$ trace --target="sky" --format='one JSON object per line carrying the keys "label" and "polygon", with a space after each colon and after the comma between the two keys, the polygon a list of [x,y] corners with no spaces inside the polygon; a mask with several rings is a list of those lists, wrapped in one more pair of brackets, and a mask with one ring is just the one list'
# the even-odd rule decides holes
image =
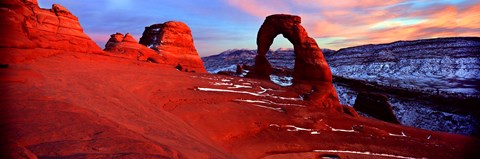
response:
{"label": "sky", "polygon": [[[337,49],[354,46],[368,44],[386,43],[401,40],[410,40],[441,37],[462,36],[480,36],[480,0],[140,0],[38,0],[40,7],[49,9],[53,3],[58,3],[68,8],[72,13],[78,17],[84,30],[102,49],[111,35],[117,32],[124,33],[131,33],[138,41],[146,26],[173,20],[185,22],[191,29],[197,51],[201,57],[220,53],[229,49],[256,49],[256,37],[258,30],[266,16],[273,14],[294,14],[302,17],[302,23],[310,37],[314,38],[321,48]],[[270,49],[287,48],[293,48],[292,44],[279,34]]]}

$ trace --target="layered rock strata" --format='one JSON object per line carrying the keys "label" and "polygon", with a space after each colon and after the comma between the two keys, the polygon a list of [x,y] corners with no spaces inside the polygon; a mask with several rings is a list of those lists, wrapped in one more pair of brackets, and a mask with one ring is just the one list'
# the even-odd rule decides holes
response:
{"label": "layered rock strata", "polygon": [[2,35],[0,38],[0,61],[3,63],[16,63],[37,58],[50,56],[56,54],[68,52],[95,53],[102,53],[102,51],[83,31],[77,17],[64,7],[58,4],[53,4],[51,9],[40,9],[36,0],[11,0],[9,1],[0,1],[0,31]]}
{"label": "layered rock strata", "polygon": [[146,27],[140,40],[140,44],[147,46],[149,48],[156,50],[166,59],[166,63],[169,64],[176,65],[180,64],[185,71],[189,71],[205,73],[206,71],[202,61],[199,56],[197,51],[195,47],[191,31],[189,27],[185,23],[176,21],[171,21],[161,24],[154,24],[150,26]]}
{"label": "layered rock strata", "polygon": [[155,51],[140,44],[128,33],[124,35],[120,33],[115,33],[117,34],[112,34],[111,37],[106,44],[104,50],[111,53],[113,53],[109,55],[120,57],[142,61],[150,61],[156,63],[166,63],[164,58],[163,58]]}
{"label": "layered rock strata", "polygon": [[346,78],[369,81],[385,86],[407,89],[432,94],[439,94],[463,96],[467,97],[472,96],[480,97],[480,60],[480,37],[459,37],[457,38],[443,38],[408,41],[400,41],[386,44],[366,45],[341,49],[326,58],[329,63],[333,74]]}

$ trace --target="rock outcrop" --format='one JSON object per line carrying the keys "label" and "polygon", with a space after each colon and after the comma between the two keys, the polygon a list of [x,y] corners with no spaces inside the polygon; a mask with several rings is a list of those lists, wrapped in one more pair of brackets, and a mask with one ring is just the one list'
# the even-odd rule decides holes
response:
{"label": "rock outcrop", "polygon": [[293,77],[294,83],[297,83],[301,81],[315,81],[332,82],[332,75],[329,67],[323,55],[321,50],[314,39],[308,36],[306,31],[301,24],[301,19],[299,16],[280,14],[269,16],[266,18],[259,31],[257,37],[258,54],[255,59],[255,69],[247,76],[268,79],[272,71],[271,66],[266,57],[267,52],[272,44],[274,39],[278,34],[282,34],[286,38],[293,44],[295,55],[295,63]]}
{"label": "rock outcrop", "polygon": [[236,68],[235,74],[237,75],[241,75],[242,74],[244,69],[243,69],[242,65],[238,64],[237,63]]}
{"label": "rock outcrop", "polygon": [[385,95],[372,93],[363,92],[358,95],[356,99],[355,103],[353,107],[356,110],[378,119],[389,122],[397,124],[401,123],[397,120],[397,119],[392,109],[392,107],[388,101],[388,99]]}
{"label": "rock outcrop", "polygon": [[329,67],[323,55],[321,50],[314,39],[309,37],[305,29],[300,25],[301,21],[300,16],[281,14],[277,14],[268,16],[260,28],[257,35],[257,54],[255,58],[255,64],[253,70],[250,70],[246,76],[247,77],[266,79],[270,80],[270,76],[274,70],[267,58],[267,54],[269,51],[274,39],[278,34],[282,34],[286,38],[294,45],[295,61],[293,71],[293,83],[299,92],[308,96],[308,100],[312,101],[312,109],[323,108],[343,112],[343,109],[339,102],[335,89],[332,84],[332,75]]}
{"label": "rock outcrop", "polygon": [[162,24],[156,24],[146,27],[140,40],[140,44],[147,46],[147,47],[158,51],[164,57],[167,64],[177,65],[179,64],[186,70],[193,72],[206,72],[205,68],[202,61],[199,56],[195,47],[193,39],[190,28],[186,24],[182,22],[173,21],[169,21]]}
{"label": "rock outcrop", "polygon": [[52,9],[40,9],[36,0],[12,0],[6,1],[4,0],[0,2],[0,32],[2,36],[0,36],[0,61],[3,63],[15,63],[40,57],[45,57],[60,53],[72,52],[91,53],[102,53],[101,48],[96,45],[83,31],[77,17],[72,14],[65,8],[58,4],[53,4]]}
{"label": "rock outcrop", "polygon": [[166,63],[164,59],[155,51],[140,44],[128,33],[124,36],[124,35],[120,33],[115,33],[117,34],[112,34],[111,37],[106,44],[104,50],[111,53],[113,53],[109,55],[131,59],[133,59],[141,61],[149,61],[157,63]]}

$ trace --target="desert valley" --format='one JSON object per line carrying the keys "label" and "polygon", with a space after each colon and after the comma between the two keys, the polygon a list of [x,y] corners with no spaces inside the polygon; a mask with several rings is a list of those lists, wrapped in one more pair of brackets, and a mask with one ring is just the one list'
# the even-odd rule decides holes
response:
{"label": "desert valley", "polygon": [[[166,21],[146,26],[139,41],[128,33],[121,33],[113,30],[104,48],[99,47],[84,31],[77,17],[60,4],[53,4],[51,9],[40,8],[37,0],[1,0],[0,36],[1,142],[1,157],[8,158],[48,159],[55,158],[237,158],[293,159],[323,158],[338,159],[361,158],[398,158],[403,159],[426,158],[478,158],[480,127],[480,37],[450,37],[404,41],[348,47],[336,50],[321,48],[304,27],[301,16],[286,14],[271,14],[258,26],[257,49],[231,49],[217,55],[200,57],[189,25],[180,21]],[[273,50],[271,46],[277,36],[286,38],[294,48]]]}

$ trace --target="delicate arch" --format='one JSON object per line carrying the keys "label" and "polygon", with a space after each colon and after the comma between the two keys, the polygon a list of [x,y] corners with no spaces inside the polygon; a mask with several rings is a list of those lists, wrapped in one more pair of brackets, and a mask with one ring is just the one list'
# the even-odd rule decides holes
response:
{"label": "delicate arch", "polygon": [[293,76],[294,80],[294,84],[303,81],[317,81],[332,82],[332,75],[329,67],[323,55],[321,50],[314,39],[308,36],[308,34],[301,24],[300,26],[301,20],[300,16],[281,14],[277,14],[268,16],[260,28],[257,37],[257,52],[258,54],[255,59],[255,65],[253,71],[249,73],[248,77],[253,77],[265,79],[269,79],[269,75],[272,73],[272,68],[266,57],[266,54],[270,48],[274,39],[277,35],[281,34],[293,44],[295,55],[295,63]]}

